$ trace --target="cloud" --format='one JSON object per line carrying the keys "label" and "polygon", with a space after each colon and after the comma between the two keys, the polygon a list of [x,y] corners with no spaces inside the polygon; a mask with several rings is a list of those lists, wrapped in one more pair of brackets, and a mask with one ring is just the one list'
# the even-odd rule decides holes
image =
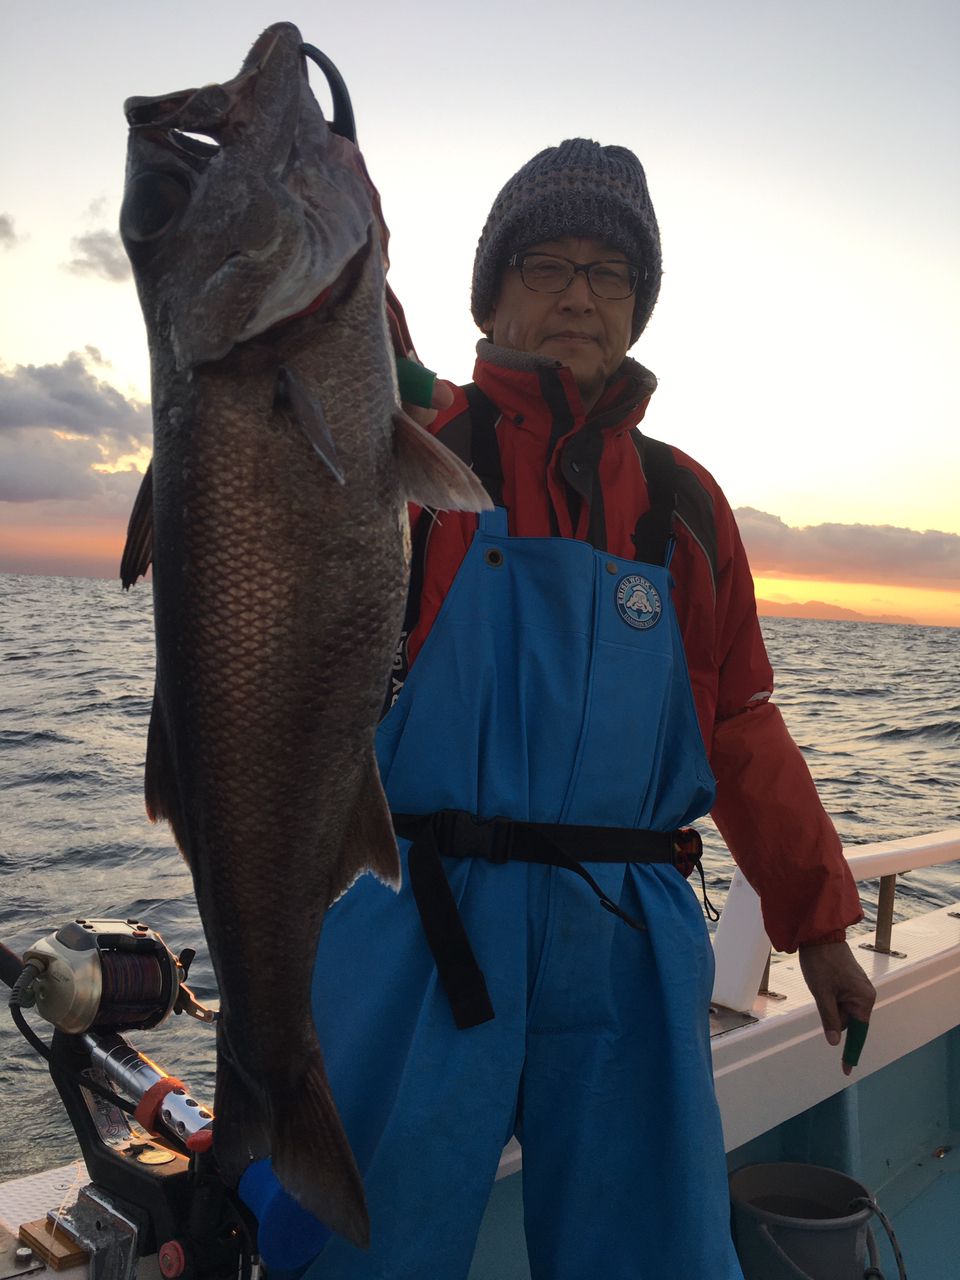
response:
{"label": "cloud", "polygon": [[780,517],[745,506],[735,512],[753,574],[805,577],[847,582],[910,585],[957,590],[960,585],[960,534],[930,530],[922,532],[894,526],[828,523],[802,527],[790,527]]}
{"label": "cloud", "polygon": [[105,461],[103,451],[90,441],[59,438],[50,432],[34,433],[28,443],[11,436],[0,436],[0,502],[23,504],[47,501],[66,502],[94,500],[102,514],[124,507],[131,501],[142,478],[140,472],[128,469],[112,472],[95,470]]}
{"label": "cloud", "polygon": [[7,249],[13,249],[22,239],[15,233],[14,222],[12,216],[6,213],[0,213],[0,248]]}
{"label": "cloud", "polygon": [[76,256],[65,265],[66,269],[76,274],[93,275],[112,282],[122,282],[131,278],[131,269],[118,232],[101,228],[75,237],[72,241],[72,248]]}
{"label": "cloud", "polygon": [[0,372],[0,432],[23,429],[54,429],[94,439],[106,437],[117,443],[133,443],[138,447],[149,440],[151,421],[148,406],[127,398],[116,388],[96,377],[89,367],[108,368],[100,352],[89,345],[84,352],[71,352],[61,364],[19,365],[11,372]]}
{"label": "cloud", "polygon": [[96,468],[122,466],[121,459],[140,454],[151,442],[151,420],[148,406],[128,398],[94,372],[107,367],[95,347],[72,353],[59,365],[21,365],[10,371],[0,371],[0,502],[28,503],[45,500],[95,499],[113,507],[117,494],[125,500],[138,473],[125,469],[111,475]]}

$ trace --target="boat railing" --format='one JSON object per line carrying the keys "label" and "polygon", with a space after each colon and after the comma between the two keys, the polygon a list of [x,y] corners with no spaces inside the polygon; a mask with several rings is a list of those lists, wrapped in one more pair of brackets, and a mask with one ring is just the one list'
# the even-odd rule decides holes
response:
{"label": "boat railing", "polygon": [[[772,947],[764,929],[758,896],[738,869],[734,875],[714,938],[716,972],[713,999],[715,1005],[742,1013],[749,1013],[759,992],[765,990]],[[960,825],[937,832],[852,847],[844,851],[855,881],[881,880],[875,934],[872,942],[863,940],[861,947],[889,955],[901,955],[891,949],[892,932],[897,878],[902,873],[960,860]]]}

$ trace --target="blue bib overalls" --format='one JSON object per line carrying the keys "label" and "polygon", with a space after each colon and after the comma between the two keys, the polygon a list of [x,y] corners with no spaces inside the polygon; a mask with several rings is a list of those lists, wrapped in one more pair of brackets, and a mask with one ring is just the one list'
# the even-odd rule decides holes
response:
{"label": "blue bib overalls", "polygon": [[[592,889],[566,867],[446,857],[442,863],[496,1013],[490,1021],[457,1030],[406,878],[399,896],[366,875],[328,912],[315,965],[314,1014],[333,1093],[365,1182],[373,1237],[368,1254],[332,1237],[308,1273],[312,1280],[464,1280],[503,1145],[515,1133],[522,1144],[525,1230],[533,1280],[742,1280],[730,1239],[724,1146],[712,1082],[708,1013],[713,973],[712,951],[696,895],[674,866],[591,861],[588,869],[606,895],[646,928],[638,931],[601,908]],[[504,510],[480,518],[480,528],[401,693],[378,731],[377,754],[391,809],[405,815],[464,809],[478,818],[670,831],[709,810],[715,791],[698,726],[666,568],[614,557],[576,540],[507,537]],[[400,841],[405,876],[409,845]]]}

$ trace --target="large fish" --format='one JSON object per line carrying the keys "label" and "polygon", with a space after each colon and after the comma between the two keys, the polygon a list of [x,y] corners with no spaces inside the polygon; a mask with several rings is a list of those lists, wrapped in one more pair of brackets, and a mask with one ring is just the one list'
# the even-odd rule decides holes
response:
{"label": "large fish", "polygon": [[213,1150],[227,1179],[237,1180],[251,1160],[270,1154],[282,1185],[327,1225],[363,1246],[369,1230],[361,1181],[330,1094],[310,1014],[311,970],[325,910],[364,870],[398,883],[396,844],[375,761],[373,738],[401,625],[408,566],[407,499],[440,508],[488,506],[477,478],[400,411],[385,311],[384,256],[377,200],[355,146],[329,129],[310,90],[297,28],[278,23],[257,39],[238,76],[227,83],[124,104],[131,128],[121,231],[134,271],[150,343],[155,454],[132,517],[121,577],[127,586],[153,561],[157,659],[156,688],[148,739],[145,790],[150,817],[168,819],[190,867],[221,996]]}

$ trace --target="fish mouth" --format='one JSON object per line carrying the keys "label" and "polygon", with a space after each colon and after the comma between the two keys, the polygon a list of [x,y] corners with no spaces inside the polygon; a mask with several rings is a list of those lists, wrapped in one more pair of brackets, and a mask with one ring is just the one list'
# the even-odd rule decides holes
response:
{"label": "fish mouth", "polygon": [[[310,89],[306,58],[315,54],[292,24],[279,22],[259,36],[233,80],[156,96],[131,98],[123,105],[129,129],[127,175],[119,228],[142,295],[164,311],[173,361],[180,368],[218,361],[232,349],[305,315],[329,317],[355,289],[379,230],[386,260],[386,230],[379,212],[379,201],[351,137],[333,132]],[[184,284],[180,273],[185,261],[190,272]]]}
{"label": "fish mouth", "polygon": [[216,155],[237,131],[237,122],[230,118],[241,102],[244,86],[238,82],[249,80],[249,72],[227,85],[214,85],[151,98],[129,98],[123,106],[129,128],[154,145],[169,151],[191,163],[201,161],[201,167]]}
{"label": "fish mouth", "polygon": [[[193,198],[197,180],[224,148],[240,140],[252,119],[258,79],[277,52],[291,44],[282,31],[267,29],[253,46],[239,74],[232,81],[150,97],[131,97],[124,102],[124,111],[132,137],[137,139],[136,149],[131,151],[141,162],[128,179],[120,219],[122,235],[135,246],[155,241],[170,232]],[[274,139],[285,164],[293,148],[296,132],[293,127],[286,138]]]}
{"label": "fish mouth", "polygon": [[[258,82],[274,58],[298,64],[301,77],[306,78],[306,65],[299,31],[290,23],[278,23],[264,31],[252,47],[238,75],[229,81],[152,97],[131,97],[126,100],[123,109],[130,130],[145,136],[155,145],[172,153],[195,167],[204,167],[223,147],[239,140],[252,119]],[[293,143],[293,129],[287,141],[287,153]]]}

